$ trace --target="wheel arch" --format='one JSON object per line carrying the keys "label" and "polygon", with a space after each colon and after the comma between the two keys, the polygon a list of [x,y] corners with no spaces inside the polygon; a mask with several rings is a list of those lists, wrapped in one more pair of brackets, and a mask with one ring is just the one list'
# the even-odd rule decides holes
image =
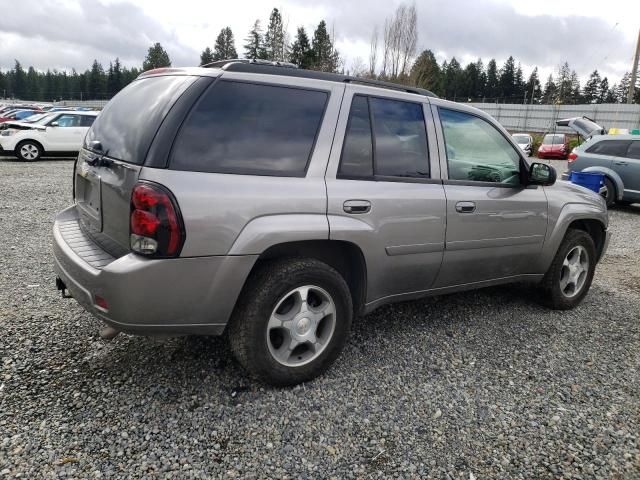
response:
{"label": "wheel arch", "polygon": [[268,248],[259,256],[247,278],[247,281],[252,275],[265,261],[277,259],[294,258],[313,258],[328,264],[339,272],[345,280],[351,293],[355,315],[360,314],[364,308],[366,293],[366,264],[364,256],[360,248],[354,243],[336,240],[304,240],[300,241],[285,242],[273,245]]}
{"label": "wheel arch", "polygon": [[624,184],[621,178],[618,173],[611,169],[606,167],[600,166],[593,166],[585,168],[581,172],[594,173],[601,173],[611,180],[616,188],[616,200],[621,200],[623,195],[624,188]]}
{"label": "wheel arch", "polygon": [[597,256],[596,261],[600,260],[604,248],[606,236],[606,227],[600,221],[595,219],[584,218],[574,220],[566,227],[568,232],[570,229],[581,230],[589,234],[593,240],[596,248],[596,252]]}
{"label": "wheel arch", "polygon": [[41,151],[43,155],[46,151],[43,144],[38,140],[36,140],[32,138],[24,138],[26,139],[22,139],[17,142],[14,148],[14,152],[17,156],[18,155],[18,151],[21,146],[26,142],[30,142],[35,144],[38,145],[41,150]]}

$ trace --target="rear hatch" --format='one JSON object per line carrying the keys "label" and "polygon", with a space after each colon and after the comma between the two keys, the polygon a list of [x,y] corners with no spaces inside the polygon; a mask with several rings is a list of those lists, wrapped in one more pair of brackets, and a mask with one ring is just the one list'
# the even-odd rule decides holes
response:
{"label": "rear hatch", "polygon": [[555,125],[568,127],[570,128],[585,139],[589,139],[594,135],[599,135],[606,134],[605,129],[584,115],[583,117],[574,117],[565,119],[557,120]]}
{"label": "rear hatch", "polygon": [[136,80],[116,95],[105,107],[91,127],[85,139],[83,148],[79,154],[75,171],[75,198],[82,228],[105,250],[116,257],[123,255],[129,251],[129,223],[131,194],[154,137],[167,114],[176,101],[198,77],[180,75],[170,76],[153,76]]}

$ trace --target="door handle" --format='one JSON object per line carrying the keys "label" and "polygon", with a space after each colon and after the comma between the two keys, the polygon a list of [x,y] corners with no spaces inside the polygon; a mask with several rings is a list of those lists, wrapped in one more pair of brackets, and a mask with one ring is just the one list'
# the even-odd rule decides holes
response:
{"label": "door handle", "polygon": [[620,161],[615,161],[617,162],[613,162],[617,165],[625,166],[628,165],[628,162]]}
{"label": "door handle", "polygon": [[456,203],[456,211],[460,213],[472,213],[474,212],[476,208],[476,204],[474,202],[468,201],[463,201]]}
{"label": "door handle", "polygon": [[371,203],[366,200],[346,200],[343,205],[343,209],[345,213],[354,214],[361,214],[368,213],[371,209]]}

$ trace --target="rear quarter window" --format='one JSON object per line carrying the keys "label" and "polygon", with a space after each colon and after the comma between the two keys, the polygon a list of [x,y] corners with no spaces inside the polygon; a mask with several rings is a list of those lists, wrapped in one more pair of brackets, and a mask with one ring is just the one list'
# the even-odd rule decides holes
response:
{"label": "rear quarter window", "polygon": [[627,149],[629,147],[630,141],[624,140],[601,140],[601,141],[589,147],[586,151],[588,153],[603,155],[624,156]]}
{"label": "rear quarter window", "polygon": [[133,82],[116,95],[106,106],[94,122],[85,139],[85,148],[90,148],[92,142],[97,141],[103,146],[101,153],[105,153],[108,157],[136,164],[142,164],[151,143],[162,121],[175,102],[194,81],[196,77],[178,76],[161,76],[140,79]]}
{"label": "rear quarter window", "polygon": [[189,114],[178,135],[171,156],[170,169],[218,173],[284,176],[304,176],[323,117],[329,93],[324,91],[271,85],[220,80],[207,91]]}

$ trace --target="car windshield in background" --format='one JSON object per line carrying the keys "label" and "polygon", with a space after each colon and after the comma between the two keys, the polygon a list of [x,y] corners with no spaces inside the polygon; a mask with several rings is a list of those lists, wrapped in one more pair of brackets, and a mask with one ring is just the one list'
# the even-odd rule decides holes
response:
{"label": "car windshield in background", "polygon": [[[196,77],[176,76],[159,76],[137,80],[127,86],[110,101],[93,124],[85,139],[85,148],[89,148],[93,141],[100,142],[102,149],[100,153],[106,153],[108,157],[131,163],[141,164],[144,160],[147,151],[162,121],[179,96],[193,83]],[[142,124],[146,128],[139,128]]]}
{"label": "car windshield in background", "polygon": [[23,120],[26,123],[39,123],[50,116],[52,114],[48,113],[40,113],[42,114],[38,114],[32,115]]}
{"label": "car windshield in background", "polygon": [[513,135],[514,140],[518,143],[520,144],[527,143],[530,141],[530,137],[527,135]]}
{"label": "car windshield in background", "polygon": [[545,135],[545,136],[542,143],[545,144],[563,144],[564,142],[564,136],[562,135],[548,134],[550,135]]}

